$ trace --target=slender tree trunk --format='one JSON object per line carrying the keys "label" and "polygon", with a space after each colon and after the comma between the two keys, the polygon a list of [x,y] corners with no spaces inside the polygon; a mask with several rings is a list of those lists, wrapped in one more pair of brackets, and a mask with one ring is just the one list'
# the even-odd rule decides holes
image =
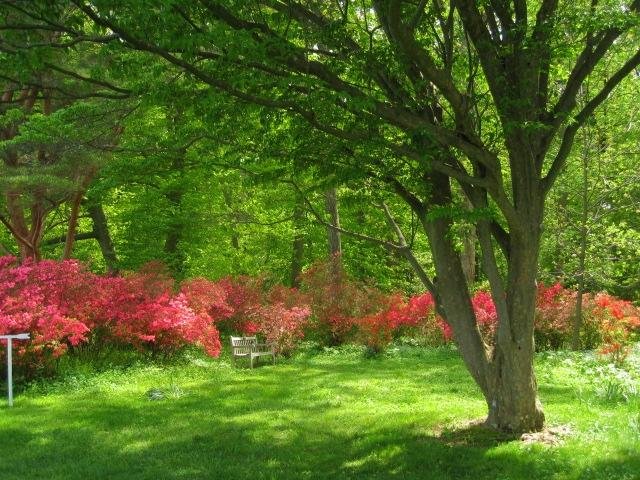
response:
{"label": "slender tree trunk", "polygon": [[230,243],[233,248],[237,250],[240,248],[239,235],[236,227],[238,219],[238,216],[235,212],[234,201],[233,196],[231,190],[227,187],[223,186],[222,190],[224,202],[227,207],[232,212],[231,217],[231,236]]}
{"label": "slender tree trunk", "polygon": [[118,273],[118,261],[108,226],[108,222],[101,203],[100,202],[88,205],[88,211],[93,223],[93,230],[96,239],[99,245],[109,274],[114,275]]}
{"label": "slender tree trunk", "polygon": [[[581,209],[580,216],[579,242],[578,261],[578,270],[577,274],[578,278],[576,302],[575,315],[572,330],[571,348],[578,351],[581,347],[580,333],[582,329],[583,321],[583,303],[585,286],[586,268],[586,258],[588,242],[589,199],[589,176],[591,149],[591,138],[589,138],[589,129],[584,130],[584,148],[582,154],[582,180],[580,192]],[[602,150],[606,149],[607,143],[601,139]]]}
{"label": "slender tree trunk", "polygon": [[302,232],[304,216],[304,199],[299,195],[296,199],[296,203],[294,209],[293,218],[294,238],[292,244],[292,253],[291,270],[290,283],[292,287],[298,288],[300,285],[300,277],[303,268],[304,258],[305,237]]}
{"label": "slender tree trunk", "polygon": [[73,248],[75,241],[81,202],[84,192],[77,192],[72,200],[71,211],[68,227],[64,248],[62,258],[63,261],[71,258]]}
{"label": "slender tree trunk", "polygon": [[163,249],[166,256],[168,265],[176,277],[181,277],[184,271],[185,255],[181,248],[181,243],[184,231],[184,225],[180,209],[183,196],[183,192],[177,189],[166,192],[166,197],[170,203],[172,211],[167,230]]}
{"label": "slender tree trunk", "polygon": [[185,255],[181,244],[184,234],[185,227],[182,209],[182,203],[184,195],[183,179],[184,175],[185,159],[186,151],[180,150],[176,154],[172,160],[171,170],[178,174],[178,181],[171,184],[167,191],[165,192],[165,196],[170,206],[170,216],[166,233],[164,247],[164,252],[166,256],[168,265],[176,278],[182,278],[185,268]]}
{"label": "slender tree trunk", "polygon": [[[327,235],[329,258],[331,266],[331,272],[334,284],[337,285],[341,282],[342,270],[342,260],[341,256],[342,252],[341,237],[339,230],[328,225],[327,230]],[[336,227],[340,227],[340,220],[339,215],[337,189],[333,188],[325,192],[325,209],[329,217],[331,225]]]}
{"label": "slender tree trunk", "polygon": [[[338,207],[338,202],[337,189],[333,188],[325,192],[325,207],[326,211],[329,216],[331,224],[337,227],[340,227],[340,221]],[[340,255],[342,251],[341,242],[341,237],[340,232],[336,229],[329,226],[327,228],[329,254],[333,257]]]}

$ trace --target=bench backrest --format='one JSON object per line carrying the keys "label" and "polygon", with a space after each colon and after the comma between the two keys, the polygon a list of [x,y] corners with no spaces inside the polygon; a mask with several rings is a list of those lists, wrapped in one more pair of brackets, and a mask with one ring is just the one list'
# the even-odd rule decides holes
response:
{"label": "bench backrest", "polygon": [[233,354],[245,354],[250,353],[252,349],[257,343],[257,337],[237,337],[231,336],[231,342],[232,346]]}

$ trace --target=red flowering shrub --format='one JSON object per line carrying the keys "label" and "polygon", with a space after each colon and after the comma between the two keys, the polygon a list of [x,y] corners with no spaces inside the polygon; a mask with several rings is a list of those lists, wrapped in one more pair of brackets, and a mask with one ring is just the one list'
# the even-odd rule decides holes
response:
{"label": "red flowering shrub", "polygon": [[187,299],[190,307],[196,312],[200,314],[206,313],[216,322],[230,317],[234,314],[235,310],[229,303],[228,291],[221,284],[202,278],[195,278],[183,281],[180,287],[180,291]]}
{"label": "red flowering shrub", "polygon": [[125,344],[129,344],[139,348],[147,348],[156,353],[170,354],[189,344],[200,345],[210,356],[218,356],[221,348],[218,331],[209,312],[215,305],[224,308],[224,302],[221,306],[218,298],[213,296],[207,301],[203,296],[203,282],[187,284],[183,291],[177,295],[173,293],[173,280],[164,272],[156,268],[144,268],[140,272],[121,277],[100,278],[100,285],[103,301],[101,307],[96,313],[99,322],[105,327],[102,331],[106,338]]}
{"label": "red flowering shrub", "polygon": [[333,346],[342,344],[354,339],[357,333],[358,319],[378,312],[385,307],[385,296],[380,290],[349,279],[337,257],[328,261],[317,262],[301,275],[302,289],[308,294],[313,315],[311,327],[320,343]]}
{"label": "red flowering shrub", "polygon": [[392,342],[394,334],[400,326],[408,320],[408,316],[405,311],[406,309],[402,296],[397,294],[386,297],[384,300],[386,304],[380,311],[366,315],[355,320],[358,330],[358,339],[373,353],[380,353]]}
{"label": "red flowering shrub", "polygon": [[360,341],[366,345],[371,352],[378,353],[384,350],[391,342],[395,338],[402,334],[407,334],[419,338],[428,345],[438,345],[452,340],[452,330],[435,312],[435,303],[430,293],[423,294],[414,296],[405,301],[404,297],[398,294],[388,295],[384,300],[385,306],[379,311],[373,314],[367,315],[357,320]]}
{"label": "red flowering shrub", "polygon": [[241,276],[236,278],[226,277],[216,282],[201,281],[196,285],[186,284],[189,291],[197,290],[197,301],[226,333],[241,333],[247,336],[261,335],[265,341],[273,344],[279,354],[290,355],[304,336],[304,331],[311,312],[306,295],[297,290],[278,285],[268,290],[264,285],[264,279],[260,277]]}
{"label": "red flowering shrub", "polygon": [[[636,331],[640,312],[632,303],[612,296],[604,292],[595,294],[589,293],[583,293],[582,303],[583,319],[581,333],[581,340],[583,348],[594,348],[600,345],[604,345],[604,351],[615,360],[624,356],[629,337]],[[555,349],[568,346],[570,342],[576,313],[576,305],[577,291],[562,287],[559,283],[549,287],[541,284],[538,288],[538,294],[535,325],[535,330],[537,347]]]}
{"label": "red flowering shrub", "polygon": [[490,293],[486,291],[480,290],[475,293],[471,300],[477,323],[486,341],[492,339],[497,327],[498,318],[496,308]]}
{"label": "red flowering shrub", "polygon": [[570,340],[576,305],[576,292],[557,283],[549,287],[543,284],[539,285],[537,290],[536,311],[534,325],[536,345],[538,349],[557,349],[568,346]]}
{"label": "red flowering shrub", "polygon": [[246,335],[255,335],[258,331],[258,326],[252,319],[255,312],[263,303],[265,296],[264,279],[260,277],[240,276],[235,278],[231,277],[225,277],[214,283],[221,289],[225,298],[225,302],[226,308],[214,307],[210,314],[215,318],[222,319],[218,323],[219,328],[226,333],[235,333],[240,332]]}
{"label": "red flowering shrub", "polygon": [[267,342],[273,344],[277,353],[283,355],[288,356],[294,351],[298,344],[304,337],[304,329],[311,312],[308,306],[299,306],[287,307],[283,302],[279,302],[260,307],[255,312],[254,317],[256,320],[256,331],[263,335]]}
{"label": "red flowering shrub", "polygon": [[600,329],[599,328],[601,346],[599,353],[607,358],[614,364],[621,365],[630,353],[630,340],[640,332],[640,310],[630,302],[613,297],[602,292],[593,296],[591,314],[599,319]]}
{"label": "red flowering shrub", "polygon": [[19,266],[12,257],[1,257],[0,262],[0,334],[28,332],[31,336],[30,341],[16,343],[16,361],[25,367],[25,373],[32,376],[36,371],[54,368],[52,361],[72,348],[89,341],[97,345],[113,342],[134,346],[140,349],[147,348],[155,352],[170,353],[188,344],[201,345],[209,355],[217,356],[220,351],[219,335],[210,312],[215,309],[229,311],[219,294],[206,299],[200,284],[195,281],[186,285],[183,292],[176,295],[173,291],[173,281],[156,265],[147,266],[137,273],[121,277],[101,277],[88,272],[78,261],[57,261],[27,262]]}
{"label": "red flowering shrub", "polygon": [[[399,294],[386,294],[379,290],[348,278],[336,262],[316,264],[303,275],[304,291],[277,286],[267,289],[263,277],[224,278],[218,281],[195,279],[184,281],[176,293],[174,281],[159,264],[149,264],[138,272],[116,277],[104,277],[92,274],[77,261],[26,263],[18,265],[13,257],[0,257],[0,334],[30,332],[30,341],[16,343],[16,360],[31,372],[51,368],[56,358],[86,342],[98,346],[110,344],[126,345],[155,353],[170,354],[188,345],[200,345],[209,355],[218,356],[221,349],[219,327],[249,335],[261,335],[283,355],[290,355],[306,333],[311,331],[323,344],[336,344],[356,339],[373,352],[381,352],[399,335],[412,335],[429,344],[439,344],[452,340],[452,328],[437,315],[433,297],[428,293],[406,298]],[[583,295],[583,326],[581,338],[586,348],[601,347],[600,352],[619,364],[627,356],[629,340],[640,333],[640,310],[631,303],[603,293]],[[537,294],[535,333],[538,348],[560,348],[569,345],[575,314],[576,291],[558,285],[540,285]],[[497,325],[497,314],[490,293],[479,290],[471,300],[478,324],[486,340],[490,342]]]}
{"label": "red flowering shrub", "polygon": [[91,294],[91,274],[87,273],[78,262],[72,261],[59,262],[45,261],[37,263],[27,262],[19,266],[13,257],[1,257],[0,262],[0,334],[31,333],[30,341],[16,343],[16,360],[31,371],[48,368],[53,360],[66,352],[70,346],[75,346],[87,340],[90,327],[86,319],[94,303],[94,298]]}
{"label": "red flowering shrub", "polygon": [[244,304],[242,311],[243,319],[240,323],[243,335],[261,335],[267,343],[273,344],[278,354],[289,356],[295,349],[304,337],[305,329],[311,310],[308,305],[306,296],[294,288],[288,288],[277,284],[270,290],[264,293],[261,298],[252,297],[251,303]]}

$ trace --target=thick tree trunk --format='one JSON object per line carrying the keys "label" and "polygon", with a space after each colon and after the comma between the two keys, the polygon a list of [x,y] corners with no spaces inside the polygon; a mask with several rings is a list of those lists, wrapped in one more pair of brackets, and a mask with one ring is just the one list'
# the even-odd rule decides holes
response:
{"label": "thick tree trunk", "polygon": [[[502,290],[501,283],[497,285],[492,293],[503,301],[496,301],[499,323],[493,349],[487,346],[477,325],[461,260],[451,240],[452,221],[443,217],[432,219],[426,215],[422,215],[422,221],[429,240],[437,276],[436,288],[447,321],[452,327],[461,356],[472,376],[482,391],[488,406],[487,424],[500,430],[517,432],[539,430],[545,421],[537,394],[537,388],[533,367],[534,340],[533,333],[536,293],[535,283],[540,233],[538,221],[539,213],[533,212],[534,216],[526,233],[512,235],[509,262],[508,289],[501,295],[495,295]],[[443,175],[432,173],[428,177],[432,190],[430,205],[435,207],[447,205],[451,199],[449,180]],[[494,270],[491,275],[498,274],[494,261]]]}
{"label": "thick tree trunk", "polygon": [[99,245],[109,274],[114,275],[118,273],[118,262],[117,257],[109,230],[107,220],[101,203],[95,203],[87,207],[88,211],[93,223],[93,230],[96,239]]}
{"label": "thick tree trunk", "polygon": [[533,368],[533,362],[535,347],[533,334],[535,313],[537,262],[540,235],[538,226],[534,225],[522,235],[512,231],[512,240],[506,296],[507,316],[500,317],[491,364],[491,380],[488,399],[489,412],[488,423],[492,426],[501,430],[516,431],[532,431],[541,429],[544,423],[544,415],[537,394],[537,384]]}
{"label": "thick tree trunk", "polygon": [[[462,357],[473,378],[484,392],[488,389],[487,374],[487,367],[488,363],[487,350],[480,333],[473,310],[465,277],[461,264],[459,255],[456,251],[451,239],[452,220],[442,216],[428,217],[424,211],[420,218],[428,238],[437,275],[434,283],[447,321],[452,327]],[[449,205],[451,201],[451,190],[449,179],[441,174],[431,172],[428,181],[431,186],[431,197],[428,205],[435,208]]]}

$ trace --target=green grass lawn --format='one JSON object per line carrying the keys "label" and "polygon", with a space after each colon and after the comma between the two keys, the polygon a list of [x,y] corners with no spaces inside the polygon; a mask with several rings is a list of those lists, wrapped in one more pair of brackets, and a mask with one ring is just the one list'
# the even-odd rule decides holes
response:
{"label": "green grass lawn", "polygon": [[[541,356],[537,359],[540,390],[549,425],[569,425],[572,431],[558,447],[498,438],[482,429],[467,426],[469,421],[485,416],[485,405],[455,351],[403,348],[378,359],[368,359],[352,350],[302,355],[274,366],[267,365],[253,370],[233,368],[228,361],[195,359],[167,367],[149,366],[67,378],[58,384],[31,388],[17,396],[15,408],[0,407],[0,479],[234,479],[375,478],[420,479],[640,479],[640,403],[632,385],[638,378],[609,382],[610,371],[597,371],[597,363],[566,354]],[[150,400],[155,392],[163,399]]]}

